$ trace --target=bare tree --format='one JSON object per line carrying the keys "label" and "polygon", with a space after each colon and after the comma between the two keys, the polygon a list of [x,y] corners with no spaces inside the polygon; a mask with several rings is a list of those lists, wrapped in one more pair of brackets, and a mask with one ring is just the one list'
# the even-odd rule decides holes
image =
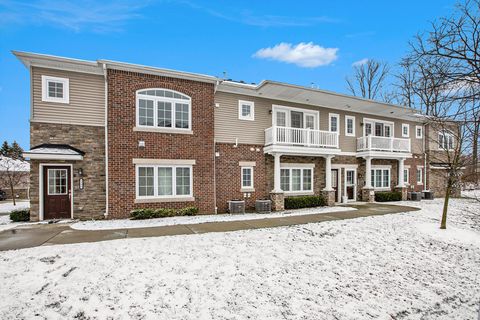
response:
{"label": "bare tree", "polygon": [[14,191],[17,186],[26,182],[28,171],[29,166],[26,162],[19,159],[15,159],[8,157],[0,156],[0,184],[5,185],[9,187],[12,195],[13,200],[13,204],[16,205],[15,195]]}
{"label": "bare tree", "polygon": [[354,66],[353,76],[346,78],[348,89],[354,96],[358,96],[369,99],[381,99],[383,100],[389,97],[382,92],[387,77],[389,73],[389,67],[387,63],[373,60],[368,60],[363,64]]}

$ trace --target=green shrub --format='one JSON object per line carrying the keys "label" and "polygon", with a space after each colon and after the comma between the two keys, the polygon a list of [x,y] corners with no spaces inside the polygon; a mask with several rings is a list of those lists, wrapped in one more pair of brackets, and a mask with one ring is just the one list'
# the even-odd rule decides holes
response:
{"label": "green shrub", "polygon": [[178,212],[178,215],[183,216],[193,216],[197,214],[199,210],[197,207],[187,207],[182,209],[181,208]]}
{"label": "green shrub", "polygon": [[375,195],[375,201],[380,202],[397,201],[401,201],[402,199],[402,193],[400,192],[376,192]]}
{"label": "green shrub", "polygon": [[151,208],[137,209],[130,211],[130,216],[132,220],[148,219],[157,218],[169,217],[178,216],[192,216],[198,214],[198,208],[194,207],[186,207],[178,210],[162,208],[158,209],[149,209]]}
{"label": "green shrub", "polygon": [[14,210],[10,212],[10,219],[15,222],[19,222],[28,221],[30,220],[30,210],[28,209],[24,209],[20,210]]}
{"label": "green shrub", "polygon": [[312,207],[324,206],[326,205],[326,201],[324,197],[322,196],[300,196],[296,197],[291,197],[285,198],[284,203],[285,209],[296,209]]}

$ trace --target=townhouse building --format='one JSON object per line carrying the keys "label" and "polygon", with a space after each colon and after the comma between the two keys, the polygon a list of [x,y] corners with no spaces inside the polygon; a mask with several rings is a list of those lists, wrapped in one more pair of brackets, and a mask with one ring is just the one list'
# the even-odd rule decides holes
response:
{"label": "townhouse building", "polygon": [[[424,117],[407,108],[316,89],[272,81],[250,84],[231,81],[211,76],[105,60],[89,61],[23,52],[13,52],[30,72],[30,150],[24,153],[31,161],[30,185],[31,220],[61,218],[125,218],[134,208],[177,208],[196,206],[204,214],[227,212],[230,199],[245,199],[247,208],[253,208],[256,199],[272,199],[273,210],[282,210],[285,197],[323,194],[330,204],[352,201],[373,201],[375,192],[399,190],[405,200],[408,191],[428,190],[434,184],[436,194],[441,195],[445,182],[441,174],[434,175],[428,159],[429,151],[425,133],[429,130]],[[436,177],[432,185],[429,177]]]}

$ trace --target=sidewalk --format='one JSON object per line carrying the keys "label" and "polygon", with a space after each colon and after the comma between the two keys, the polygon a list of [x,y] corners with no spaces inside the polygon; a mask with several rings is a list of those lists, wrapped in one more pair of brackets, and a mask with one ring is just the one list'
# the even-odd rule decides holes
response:
{"label": "sidewalk", "polygon": [[312,214],[282,217],[278,218],[269,218],[250,220],[218,222],[211,222],[195,224],[183,224],[158,227],[87,231],[71,229],[68,224],[36,224],[20,226],[0,233],[0,251],[51,245],[103,241],[119,239],[197,234],[212,232],[223,232],[254,229],[296,225],[371,216],[420,210],[416,208],[406,206],[390,205],[376,203],[374,204],[348,205],[357,209],[353,211],[340,211],[328,213]]}

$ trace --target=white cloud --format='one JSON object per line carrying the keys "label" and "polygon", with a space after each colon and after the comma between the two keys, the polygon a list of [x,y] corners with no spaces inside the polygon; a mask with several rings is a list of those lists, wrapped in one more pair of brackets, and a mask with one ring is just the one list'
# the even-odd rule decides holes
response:
{"label": "white cloud", "polygon": [[352,63],[353,68],[354,67],[361,66],[367,63],[370,60],[367,58],[363,58],[365,59],[362,59]]}
{"label": "white cloud", "polygon": [[327,48],[317,45],[312,42],[306,43],[301,43],[294,45],[287,43],[282,43],[278,44],[273,47],[263,48],[257,51],[253,56],[257,58],[269,59],[294,64],[301,67],[315,68],[316,67],[328,65],[335,61],[338,57],[337,53],[339,49],[337,48]]}

